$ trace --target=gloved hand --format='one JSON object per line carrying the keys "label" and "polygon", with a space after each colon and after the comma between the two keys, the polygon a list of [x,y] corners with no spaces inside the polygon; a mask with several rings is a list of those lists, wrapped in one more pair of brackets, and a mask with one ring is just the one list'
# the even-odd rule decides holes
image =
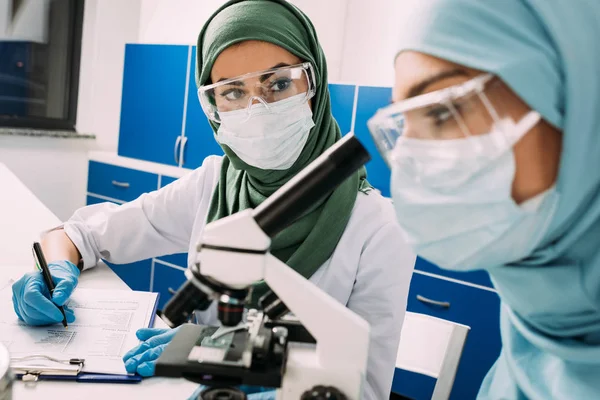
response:
{"label": "gloved hand", "polygon": [[136,331],[136,337],[144,342],[130,350],[123,358],[126,369],[128,373],[137,373],[142,376],[147,377],[154,375],[156,361],[164,350],[167,345],[175,335],[178,329],[143,328]]}
{"label": "gloved hand", "polygon": [[[14,310],[19,319],[30,325],[47,325],[59,323],[63,320],[63,316],[57,306],[63,306],[69,298],[77,284],[80,273],[79,269],[74,264],[67,260],[51,262],[48,266],[54,282],[55,287],[51,300],[49,291],[43,279],[41,272],[37,271],[25,275],[12,285]],[[67,322],[71,323],[75,321],[75,315],[68,307],[64,307]]]}

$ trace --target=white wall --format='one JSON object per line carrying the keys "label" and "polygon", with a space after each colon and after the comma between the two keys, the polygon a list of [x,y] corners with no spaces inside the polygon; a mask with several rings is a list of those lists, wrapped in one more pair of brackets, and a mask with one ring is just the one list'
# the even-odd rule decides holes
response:
{"label": "white wall", "polygon": [[404,0],[348,0],[347,18],[344,35],[344,49],[340,77],[341,81],[356,83],[363,85],[384,86],[392,86],[394,77],[393,64],[393,59],[397,51],[396,47],[399,27],[402,22],[403,10],[410,6],[410,1]]}
{"label": "white wall", "polygon": [[86,0],[85,6],[80,79],[78,103],[77,128],[78,132],[85,132],[94,133],[97,137],[97,148],[105,150],[116,151],[118,142],[123,70],[125,47],[126,43],[134,43],[138,41],[141,6],[141,0]]}
{"label": "white wall", "polygon": [[206,20],[211,16],[214,11],[226,1],[222,0],[172,0],[168,1],[162,0],[141,0],[141,8],[139,28],[139,43],[167,44],[196,44],[197,35]]}
{"label": "white wall", "polygon": [[[140,43],[167,44],[196,44],[198,33],[206,21],[226,0],[174,0],[170,1],[160,0],[141,0],[141,9],[138,38]],[[348,0],[290,0],[309,16],[316,28],[328,61],[330,80],[339,80],[341,66],[346,18],[346,8]]]}
{"label": "white wall", "polygon": [[[4,163],[44,204],[62,220],[66,220],[76,209],[84,205],[87,182],[87,153],[88,143],[80,139],[60,139],[4,136],[0,135],[0,162]],[[2,193],[2,195],[10,195],[10,193]]]}

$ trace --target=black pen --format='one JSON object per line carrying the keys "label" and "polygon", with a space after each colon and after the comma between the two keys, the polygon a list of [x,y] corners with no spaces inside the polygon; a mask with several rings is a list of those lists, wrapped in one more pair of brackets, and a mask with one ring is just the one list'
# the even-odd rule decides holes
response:
{"label": "black pen", "polygon": [[[34,242],[32,248],[35,261],[37,267],[41,272],[46,285],[50,293],[50,298],[52,298],[52,295],[55,288],[54,283],[44,256],[42,250],[41,246],[38,242]],[[65,328],[68,326],[65,312],[63,306],[57,306],[63,316],[63,320],[62,323]]]}

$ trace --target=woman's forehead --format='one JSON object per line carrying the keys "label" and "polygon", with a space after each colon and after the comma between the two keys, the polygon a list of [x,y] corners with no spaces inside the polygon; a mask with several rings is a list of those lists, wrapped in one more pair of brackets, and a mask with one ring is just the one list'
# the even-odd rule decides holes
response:
{"label": "woman's forehead", "polygon": [[407,51],[399,54],[395,61],[395,82],[393,90],[393,101],[395,102],[464,82],[480,74],[481,72],[435,57],[422,53],[411,51]]}
{"label": "woman's forehead", "polygon": [[222,51],[216,59],[211,70],[211,80],[214,82],[221,80],[232,78],[246,74],[270,69],[281,64],[294,65],[303,61],[301,59],[280,46],[268,42],[254,41],[245,41],[231,46]]}

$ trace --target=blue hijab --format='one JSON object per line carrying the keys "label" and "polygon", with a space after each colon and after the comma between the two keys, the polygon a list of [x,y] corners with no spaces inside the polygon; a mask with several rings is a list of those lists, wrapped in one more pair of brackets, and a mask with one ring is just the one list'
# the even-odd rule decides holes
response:
{"label": "blue hijab", "polygon": [[479,397],[511,399],[600,398],[600,0],[428,0],[411,3],[410,16],[402,27],[399,51],[414,50],[497,75],[546,120],[564,133],[557,187],[560,197],[558,208],[546,237],[530,257],[517,263],[489,269],[490,274],[502,300],[501,329],[503,344],[502,354],[482,385]]}

